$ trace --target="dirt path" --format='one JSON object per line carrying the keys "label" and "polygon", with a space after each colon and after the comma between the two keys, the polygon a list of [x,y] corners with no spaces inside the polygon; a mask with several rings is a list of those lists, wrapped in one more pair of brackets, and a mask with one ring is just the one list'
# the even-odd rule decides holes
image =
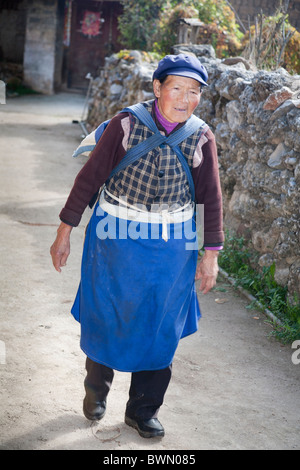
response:
{"label": "dirt path", "polygon": [[[64,203],[75,176],[84,162],[70,156],[81,139],[80,127],[72,123],[72,119],[80,119],[84,97],[70,93],[50,97],[37,96],[9,99],[0,109],[1,180],[0,184],[1,264],[0,395],[0,449],[66,450],[77,449],[134,450],[269,449],[300,449],[299,431],[300,399],[300,366],[292,363],[292,348],[267,337],[270,329],[264,316],[246,308],[248,302],[223,282],[218,284],[226,291],[216,291],[200,298],[203,316],[198,333],[182,341],[174,360],[173,378],[159,416],[167,432],[163,440],[144,440],[123,422],[129,382],[129,374],[117,373],[109,398],[107,415],[101,422],[92,426],[82,415],[84,364],[85,359],[79,348],[80,329],[69,313],[79,279],[79,270],[84,228],[90,214],[86,213],[80,227],[72,231],[72,250],[68,265],[62,274],[56,273],[51,264],[49,248],[54,239],[60,210]],[[227,300],[223,304],[215,301],[220,297]]]}

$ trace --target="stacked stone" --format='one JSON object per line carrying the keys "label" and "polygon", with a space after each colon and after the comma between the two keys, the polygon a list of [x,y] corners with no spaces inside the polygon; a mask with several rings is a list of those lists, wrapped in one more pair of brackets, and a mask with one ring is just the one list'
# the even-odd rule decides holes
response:
{"label": "stacked stone", "polygon": [[139,102],[146,101],[153,98],[152,80],[152,76],[158,62],[152,61],[149,56],[138,51],[129,51],[109,56],[105,61],[105,65],[99,77],[94,80],[92,88],[92,94],[87,121],[91,128],[95,128],[100,123],[105,120],[110,118],[123,108]]}
{"label": "stacked stone", "polygon": [[[213,49],[208,46],[174,46],[174,52],[190,51],[196,54],[208,69],[210,86],[204,89],[199,107],[196,113],[209,124],[215,134],[219,153],[220,172],[224,198],[224,218],[226,227],[245,237],[259,254],[259,266],[269,266],[274,262],[276,266],[275,280],[281,285],[287,286],[291,295],[295,293],[300,296],[300,195],[299,191],[300,177],[300,75],[292,76],[283,69],[271,72],[253,70],[242,58],[231,61],[216,59]],[[100,122],[111,117],[125,106],[152,98],[152,73],[158,63],[146,61],[142,52],[131,51],[125,56],[114,55],[106,60],[106,65],[100,76],[94,83],[93,96],[88,119],[91,128],[95,128]]]}
{"label": "stacked stone", "polygon": [[208,121],[215,133],[219,151],[220,171],[224,197],[225,226],[248,238],[253,247],[259,254],[258,262],[261,267],[276,264],[275,280],[281,285],[287,286],[291,294],[297,293],[300,299],[300,194],[299,190],[300,176],[300,76],[291,76],[283,69],[272,72],[247,70],[243,62],[230,66],[216,60],[208,59],[205,64],[209,70],[210,86],[203,94],[198,113]]}

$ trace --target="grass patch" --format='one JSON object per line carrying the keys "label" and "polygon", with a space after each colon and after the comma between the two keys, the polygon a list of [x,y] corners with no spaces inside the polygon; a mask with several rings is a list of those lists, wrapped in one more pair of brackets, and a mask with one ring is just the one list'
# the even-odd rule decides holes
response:
{"label": "grass patch", "polygon": [[20,96],[26,95],[39,94],[39,93],[26,86],[18,79],[12,79],[7,82],[6,87],[8,93],[16,94]]}
{"label": "grass patch", "polygon": [[227,233],[224,249],[220,254],[219,259],[219,265],[223,269],[236,280],[236,286],[241,286],[253,295],[260,303],[264,309],[268,309],[281,321],[282,325],[272,323],[274,328],[272,334],[284,344],[288,344],[300,338],[300,306],[299,299],[295,298],[291,301],[288,296],[288,292],[287,287],[283,287],[277,284],[274,277],[276,268],[274,263],[268,267],[264,267],[260,270],[253,267],[258,256],[252,252],[246,245],[243,237],[239,238],[234,235]]}

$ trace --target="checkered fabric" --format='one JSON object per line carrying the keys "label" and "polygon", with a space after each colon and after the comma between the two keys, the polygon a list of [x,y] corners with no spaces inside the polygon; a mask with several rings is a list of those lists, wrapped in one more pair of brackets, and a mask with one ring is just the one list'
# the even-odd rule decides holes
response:
{"label": "checkered fabric", "polygon": [[[141,205],[148,210],[155,210],[155,206],[159,208],[168,206],[169,210],[174,210],[185,205],[191,200],[191,196],[187,177],[185,172],[175,153],[169,146],[163,145],[153,150],[111,178],[106,184],[108,192],[119,198],[125,198],[129,204],[137,206]],[[127,151],[152,135],[152,131],[134,116],[130,113],[131,125],[131,132],[129,137]],[[195,151],[203,130],[200,129],[191,136],[184,140],[179,146],[189,165],[192,171],[193,157]],[[151,114],[153,100],[144,104]],[[116,202],[106,194],[106,199],[111,203],[116,204]]]}

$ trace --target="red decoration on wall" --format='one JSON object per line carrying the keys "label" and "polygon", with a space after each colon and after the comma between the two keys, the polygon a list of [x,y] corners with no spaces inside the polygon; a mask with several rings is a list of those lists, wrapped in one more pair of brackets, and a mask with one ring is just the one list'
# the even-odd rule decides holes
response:
{"label": "red decoration on wall", "polygon": [[90,37],[94,37],[100,34],[101,20],[101,15],[99,12],[87,11],[87,9],[84,13],[83,19],[81,22],[81,33],[86,36]]}

